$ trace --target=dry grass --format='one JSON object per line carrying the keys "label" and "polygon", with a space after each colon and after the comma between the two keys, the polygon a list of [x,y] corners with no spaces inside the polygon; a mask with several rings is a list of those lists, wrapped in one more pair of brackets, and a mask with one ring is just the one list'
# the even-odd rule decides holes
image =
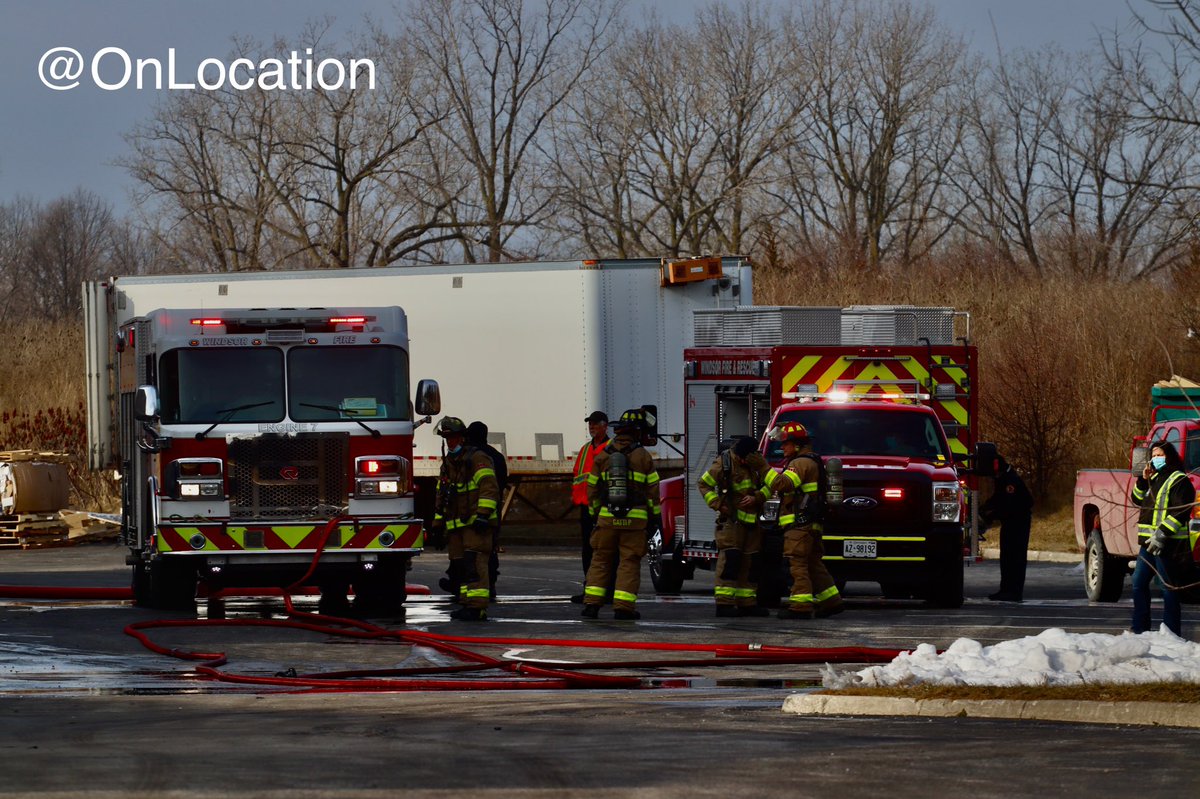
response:
{"label": "dry grass", "polygon": [[1200,684],[1155,683],[1136,685],[1027,686],[1002,687],[992,686],[921,686],[882,688],[854,688],[818,691],[823,694],[906,698],[917,699],[1038,701],[1047,700],[1080,701],[1200,703]]}
{"label": "dry grass", "polygon": [[[1029,549],[1035,551],[1063,552],[1080,553],[1076,542],[1073,524],[1073,508],[1068,506],[1045,514],[1036,515],[1032,521]],[[990,543],[998,544],[998,527],[989,532]]]}

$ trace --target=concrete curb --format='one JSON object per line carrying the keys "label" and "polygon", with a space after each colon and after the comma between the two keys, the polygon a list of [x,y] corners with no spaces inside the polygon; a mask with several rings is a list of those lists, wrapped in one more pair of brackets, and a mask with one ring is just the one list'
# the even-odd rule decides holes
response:
{"label": "concrete curb", "polygon": [[[1028,551],[1027,556],[1028,561],[1036,562],[1081,563],[1083,556],[1078,553],[1047,551]],[[981,548],[980,553],[985,560],[998,560],[1000,556],[1000,550],[996,548]]]}
{"label": "concrete curb", "polygon": [[1061,700],[958,700],[852,696],[810,693],[789,695],[782,705],[783,712],[804,715],[924,716],[1054,721],[1096,724],[1116,724],[1200,728],[1200,705],[1184,703],[1069,701]]}

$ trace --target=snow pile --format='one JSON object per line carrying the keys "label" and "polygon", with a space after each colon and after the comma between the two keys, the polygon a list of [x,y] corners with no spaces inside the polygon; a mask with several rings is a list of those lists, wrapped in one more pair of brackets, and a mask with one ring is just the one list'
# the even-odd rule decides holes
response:
{"label": "snow pile", "polygon": [[1032,636],[987,646],[966,637],[956,641],[940,655],[932,644],[921,644],[913,651],[900,653],[891,663],[840,675],[827,665],[823,674],[823,685],[829,688],[929,685],[948,686],[1049,686],[1095,684],[1130,684],[1159,682],[1200,683],[1200,645],[1175,636],[1164,625],[1159,631],[1136,634],[1068,633],[1057,627]]}

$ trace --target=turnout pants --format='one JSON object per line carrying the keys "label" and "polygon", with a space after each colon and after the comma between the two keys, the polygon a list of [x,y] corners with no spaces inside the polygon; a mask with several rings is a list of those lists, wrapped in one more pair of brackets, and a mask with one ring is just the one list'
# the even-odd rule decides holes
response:
{"label": "turnout pants", "polygon": [[602,605],[609,586],[613,584],[612,576],[613,562],[617,563],[613,602],[614,610],[635,610],[637,595],[640,586],[641,562],[646,553],[645,529],[627,530],[599,525],[595,530],[591,539],[593,558],[585,581],[584,604]]}
{"label": "turnout pants", "polygon": [[716,578],[714,591],[716,604],[750,608],[757,603],[757,585],[759,577],[759,560],[763,535],[756,525],[747,525],[733,521],[726,521],[716,530],[716,543],[719,551],[716,569]]}
{"label": "turnout pants", "polygon": [[842,599],[833,579],[822,560],[823,550],[820,538],[820,530],[813,525],[789,528],[784,534],[783,554],[788,560],[792,583],[791,592],[788,598],[788,609],[800,612],[831,609],[841,604]]}
{"label": "turnout pants", "polygon": [[490,596],[489,559],[492,553],[493,535],[491,531],[482,533],[471,527],[464,527],[449,532],[447,538],[447,549],[450,561],[449,574],[451,581],[459,583],[459,597],[460,605],[473,608],[487,608]]}

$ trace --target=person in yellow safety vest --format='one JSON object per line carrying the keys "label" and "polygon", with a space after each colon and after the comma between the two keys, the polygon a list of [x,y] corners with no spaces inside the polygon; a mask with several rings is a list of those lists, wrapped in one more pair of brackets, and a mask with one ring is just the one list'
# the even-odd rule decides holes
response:
{"label": "person in yellow safety vest", "polygon": [[832,577],[822,562],[821,525],[815,516],[824,499],[820,494],[822,466],[819,457],[812,451],[810,435],[804,425],[798,422],[789,422],[771,430],[769,435],[773,440],[780,441],[788,463],[784,470],[773,478],[770,488],[783,499],[779,512],[779,527],[784,530],[783,556],[788,560],[792,581],[791,594],[777,615],[782,619],[808,619],[833,615],[842,611],[842,598]]}
{"label": "person in yellow safety vest", "polygon": [[1138,526],[1139,551],[1132,578],[1133,602],[1132,633],[1148,632],[1151,624],[1150,588],[1156,574],[1163,580],[1163,624],[1176,635],[1182,637],[1182,611],[1180,598],[1165,584],[1170,583],[1167,558],[1182,554],[1187,561],[1191,556],[1188,523],[1196,496],[1181,459],[1173,444],[1166,442],[1152,444],[1149,460],[1131,490],[1132,502],[1141,508]]}
{"label": "person in yellow safety vest", "polygon": [[460,418],[447,416],[438,423],[435,432],[445,440],[433,524],[435,534],[440,532],[445,536],[450,562],[448,573],[450,580],[459,585],[459,609],[449,615],[454,619],[468,621],[486,621],[489,596],[488,560],[492,549],[494,520],[497,513],[499,491],[492,460],[483,452],[465,444],[466,426]]}
{"label": "person in yellow safety vest", "polygon": [[759,577],[762,534],[758,526],[758,511],[771,492],[770,481],[775,474],[763,456],[756,451],[756,442],[748,436],[739,436],[698,480],[698,489],[708,506],[717,512],[716,544],[718,548],[717,573],[714,591],[717,617],[766,616],[770,612],[757,604],[757,585]]}
{"label": "person in yellow safety vest", "polygon": [[[588,496],[588,482],[595,456],[609,444],[610,438],[608,432],[609,417],[602,411],[596,410],[584,419],[588,426],[589,440],[584,443],[577,454],[574,464],[571,501],[573,506],[579,506],[580,514],[580,535],[582,568],[585,579],[590,567],[593,555],[591,538],[596,522]],[[582,592],[571,597],[571,602],[578,604],[583,602],[584,596]]]}
{"label": "person in yellow safety vest", "polygon": [[588,483],[590,505],[597,514],[597,524],[591,542],[594,553],[585,582],[583,617],[597,619],[611,580],[612,563],[617,560],[615,588],[613,592],[614,618],[618,620],[634,620],[641,617],[636,608],[637,594],[640,586],[641,562],[646,553],[647,537],[657,528],[659,521],[659,479],[652,456],[642,446],[643,431],[649,427],[644,408],[625,411],[614,426],[616,435],[613,441],[595,456]]}

